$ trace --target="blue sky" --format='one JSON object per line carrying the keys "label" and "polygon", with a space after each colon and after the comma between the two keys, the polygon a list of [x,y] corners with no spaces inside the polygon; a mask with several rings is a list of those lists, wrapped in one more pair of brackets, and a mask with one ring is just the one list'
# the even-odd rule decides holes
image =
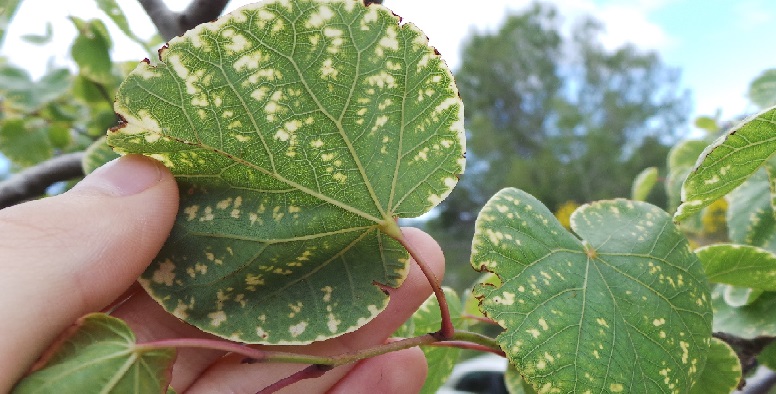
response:
{"label": "blue sky", "polygon": [[[659,51],[666,64],[682,68],[682,81],[693,93],[695,115],[713,114],[719,108],[725,118],[753,111],[745,96],[748,83],[766,68],[776,67],[776,56],[769,43],[771,38],[776,36],[776,10],[765,0],[549,0],[558,5],[566,20],[571,21],[583,14],[593,15],[606,25],[605,45],[612,48],[629,41],[643,48]],[[57,64],[66,64],[69,44],[75,32],[65,16],[72,15],[84,18],[103,17],[91,0],[52,1],[48,0],[24,0],[15,21],[10,27],[5,45],[0,53],[10,56],[13,62],[30,69],[34,75],[41,75],[49,59]],[[482,31],[495,30],[508,12],[520,10],[531,3],[527,0],[385,0],[385,5],[423,29],[451,67],[456,68],[459,62],[461,40],[473,29]],[[129,17],[133,30],[142,37],[149,37],[154,28],[135,0],[117,0]],[[121,33],[110,26],[116,42],[116,57],[123,60],[140,59],[146,56],[138,46],[121,37]],[[55,42],[43,47],[26,45],[18,37],[24,34],[43,33],[47,19],[54,24]],[[189,0],[167,0],[173,9],[185,7]],[[232,0],[229,9],[251,2],[244,0]],[[48,10],[46,15],[41,16],[40,10]],[[22,57],[13,55],[23,53]]]}

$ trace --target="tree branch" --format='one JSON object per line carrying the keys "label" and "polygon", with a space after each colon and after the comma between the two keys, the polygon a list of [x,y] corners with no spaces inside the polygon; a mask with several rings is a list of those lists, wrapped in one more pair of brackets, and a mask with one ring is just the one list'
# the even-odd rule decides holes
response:
{"label": "tree branch", "polygon": [[26,169],[7,180],[0,183],[0,209],[14,205],[39,196],[43,195],[48,187],[57,182],[70,180],[84,175],[81,163],[85,152],[77,152],[58,156],[32,167]]}
{"label": "tree branch", "polygon": [[156,27],[162,37],[167,41],[186,32],[188,30],[202,23],[211,21],[217,18],[223,11],[229,0],[193,0],[187,8],[182,13],[177,13],[170,10],[164,2],[164,0],[137,0],[141,5]]}
{"label": "tree branch", "polygon": [[181,34],[187,30],[191,29],[202,23],[213,21],[223,12],[229,0],[193,0],[190,4],[180,16],[179,18],[181,29],[182,29]]}

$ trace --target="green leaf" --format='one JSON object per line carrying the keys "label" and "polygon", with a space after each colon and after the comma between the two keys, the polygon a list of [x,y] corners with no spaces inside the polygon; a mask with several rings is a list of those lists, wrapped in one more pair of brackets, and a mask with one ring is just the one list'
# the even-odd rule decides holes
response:
{"label": "green leaf", "polygon": [[727,285],[720,285],[723,292],[723,298],[727,304],[734,307],[738,307],[751,304],[761,296],[764,292],[763,290],[756,290],[751,288]]}
{"label": "green leaf", "polygon": [[756,246],[776,252],[776,220],[772,206],[772,192],[766,170],[761,169],[752,176],[727,196],[728,206],[726,217],[728,228],[728,235],[731,241],[735,243]]}
{"label": "green leaf", "polygon": [[717,199],[725,195],[741,184],[749,177],[760,168],[776,149],[776,124],[774,120],[776,113],[776,108],[771,108],[749,119],[719,138],[705,149],[694,169],[689,175],[682,186],[682,202],[675,215],[675,220],[681,220],[691,215]]}
{"label": "green leaf", "polygon": [[504,377],[504,381],[508,391],[511,394],[536,394],[536,391],[528,384],[525,381],[520,374],[513,365],[509,364],[505,373]]}
{"label": "green leaf", "polygon": [[84,21],[75,17],[70,17],[79,33],[72,45],[71,50],[71,55],[79,67],[79,74],[97,83],[105,85],[110,85],[114,78],[112,72],[112,62],[110,56],[110,49],[112,45],[109,34],[104,24],[99,20]]}
{"label": "green leaf", "polygon": [[83,158],[82,165],[85,174],[89,174],[99,167],[114,159],[118,158],[120,156],[115,153],[107,143],[106,138],[102,137],[90,145],[87,149]]}
{"label": "green leaf", "polygon": [[49,141],[53,148],[59,149],[63,149],[67,147],[72,140],[72,136],[70,132],[71,128],[69,122],[52,122],[48,128],[48,137]]}
{"label": "green leaf", "polygon": [[408,272],[406,251],[392,238],[400,235],[394,218],[423,215],[449,194],[464,166],[462,107],[452,76],[423,33],[410,23],[398,24],[399,18],[383,7],[352,0],[320,1],[267,1],[244,7],[210,24],[204,24],[171,41],[161,52],[159,66],[141,63],[120,87],[115,108],[125,122],[109,132],[108,141],[119,153],[143,153],[164,162],[178,178],[182,208],[170,238],[140,282],[170,312],[205,331],[249,343],[307,343],[350,332],[365,324],[386,307],[389,298],[376,284],[399,287]]}
{"label": "green leaf", "polygon": [[752,246],[736,244],[716,244],[699,248],[695,252],[702,263],[707,277],[709,281],[772,291],[776,289],[776,255],[764,249]]}
{"label": "green leaf", "polygon": [[0,47],[2,47],[3,41],[6,33],[15,13],[21,3],[21,0],[6,0],[0,4]]}
{"label": "green leaf", "polygon": [[51,350],[42,369],[37,370],[20,381],[13,390],[14,394],[51,392],[81,394],[85,392],[118,393],[164,393],[170,380],[172,367],[176,353],[174,348],[149,348],[136,344],[136,339],[132,331],[122,320],[98,313],[94,313],[79,319],[71,334]]}
{"label": "green leaf", "polygon": [[67,69],[56,69],[43,76],[40,81],[33,81],[27,71],[10,65],[0,66],[0,95],[5,100],[4,104],[24,114],[28,114],[36,111],[46,104],[64,95],[69,90],[72,77]]}
{"label": "green leaf", "polygon": [[681,201],[681,186],[687,176],[691,171],[699,156],[710,142],[703,140],[686,140],[676,144],[669,152],[667,160],[668,172],[666,183],[666,188],[669,200],[669,209],[671,213],[678,207]]}
{"label": "green leaf", "polygon": [[35,92],[36,102],[38,106],[48,103],[57,99],[69,92],[72,80],[72,76],[68,69],[55,69],[43,76],[40,80],[35,83]]}
{"label": "green leaf", "polygon": [[18,165],[23,166],[29,166],[50,158],[53,154],[53,150],[51,145],[46,127],[38,122],[26,122],[20,119],[12,119],[0,123],[0,151],[9,159]]}
{"label": "green leaf", "polygon": [[[437,347],[427,346],[422,348],[429,368],[426,380],[420,392],[426,394],[436,393],[450,375],[459,357],[460,349],[452,347]],[[435,296],[431,295],[399,330],[395,335],[403,337],[414,337],[438,331],[441,323],[439,304]],[[466,320],[461,317],[462,308],[460,299],[454,289],[445,286],[444,290],[453,323],[456,328],[463,330],[467,329]]]}
{"label": "green leaf", "polygon": [[688,247],[687,241],[673,224],[668,214],[648,203],[619,200],[598,202],[580,207],[571,217],[572,229],[582,240],[567,232],[544,205],[523,191],[509,188],[501,191],[488,202],[477,219],[472,250],[472,267],[496,273],[504,283],[500,287],[481,285],[475,288],[475,296],[483,298],[481,309],[507,330],[497,338],[511,361],[528,381],[540,392],[626,392],[630,393],[685,392],[691,387],[704,364],[711,334],[711,310],[708,287],[700,263]]}
{"label": "green leaf", "polygon": [[776,104],[776,69],[769,69],[764,71],[750,83],[748,94],[750,100],[755,104],[761,108],[766,108]]}
{"label": "green leaf", "polygon": [[153,52],[146,42],[134,34],[130,28],[126,16],[118,5],[115,0],[95,0],[98,6],[128,38],[140,45],[149,53]]}
{"label": "green leaf", "polygon": [[42,35],[33,35],[33,34],[21,36],[22,40],[30,43],[39,45],[44,44],[51,42],[53,35],[53,31],[51,22],[46,22],[46,32]]}
{"label": "green leaf", "polygon": [[742,371],[740,361],[734,350],[722,340],[716,338],[712,338],[706,363],[704,368],[698,380],[690,392],[690,394],[728,394],[736,390],[742,376]]}
{"label": "green leaf", "polygon": [[695,119],[695,127],[702,129],[708,132],[715,133],[719,130],[717,119],[707,116],[700,116]]}
{"label": "green leaf", "polygon": [[650,167],[645,169],[637,175],[633,182],[631,190],[631,199],[638,201],[645,201],[647,197],[652,190],[658,179],[658,167]]}
{"label": "green leaf", "polygon": [[724,286],[716,286],[712,292],[712,302],[714,313],[714,331],[726,333],[745,338],[753,338],[759,336],[776,336],[776,292],[765,292],[748,306],[734,307],[726,303],[723,296]]}
{"label": "green leaf", "polygon": [[765,347],[757,356],[757,361],[761,364],[767,367],[772,370],[776,370],[776,342],[772,342],[772,343]]}

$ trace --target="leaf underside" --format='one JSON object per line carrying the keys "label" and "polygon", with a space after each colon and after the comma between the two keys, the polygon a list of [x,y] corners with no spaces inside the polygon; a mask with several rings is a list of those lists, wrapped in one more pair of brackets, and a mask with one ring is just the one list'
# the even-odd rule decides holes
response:
{"label": "leaf underside", "polygon": [[141,64],[124,82],[117,95],[116,110],[126,122],[109,133],[108,143],[121,153],[143,153],[164,162],[178,179],[182,206],[170,239],[140,281],[168,311],[207,332],[245,342],[283,344],[307,343],[353,331],[373,318],[387,305],[388,297],[376,284],[397,287],[407,275],[408,254],[388,234],[399,236],[395,218],[421,215],[440,202],[452,189],[464,167],[462,108],[451,74],[422,33],[380,5],[365,6],[359,1],[277,0],[246,6],[215,22],[199,26],[161,50],[159,65]]}
{"label": "leaf underside", "polygon": [[164,393],[168,385],[176,353],[174,348],[145,349],[137,345],[134,334],[122,320],[103,314],[96,313],[80,318],[71,335],[58,344],[43,368],[34,372],[20,381],[14,388],[13,394],[32,393],[64,393],[81,394],[86,392],[115,393]]}
{"label": "leaf underside", "polygon": [[581,207],[572,215],[572,229],[584,242],[568,233],[545,206],[528,194],[516,189],[504,189],[489,201],[478,217],[472,251],[472,265],[477,269],[496,273],[502,281],[502,286],[478,285],[473,293],[480,299],[483,312],[507,329],[497,338],[511,361],[528,382],[541,392],[623,392],[632,393],[687,392],[703,367],[711,335],[711,312],[709,290],[699,261],[688,249],[687,241],[672,223],[669,214],[647,203],[619,200],[599,202]]}

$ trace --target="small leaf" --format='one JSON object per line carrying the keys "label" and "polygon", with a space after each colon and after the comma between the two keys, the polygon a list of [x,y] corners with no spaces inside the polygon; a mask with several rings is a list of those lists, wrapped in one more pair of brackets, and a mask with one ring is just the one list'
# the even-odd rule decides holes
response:
{"label": "small leaf", "polygon": [[33,35],[33,34],[21,36],[22,40],[34,44],[42,45],[40,44],[46,44],[50,42],[53,36],[53,31],[51,22],[46,22],[46,32],[42,35]]}
{"label": "small leaf", "polygon": [[650,167],[645,169],[637,175],[632,184],[631,195],[632,200],[641,201],[645,201],[647,197],[654,187],[658,179],[658,167]]}
{"label": "small leaf", "polygon": [[708,116],[700,116],[695,119],[695,123],[694,123],[696,127],[704,130],[711,133],[716,133],[719,129],[718,123],[716,119]]}
{"label": "small leaf", "polygon": [[84,21],[75,17],[70,17],[79,32],[71,48],[71,55],[79,67],[79,73],[89,79],[97,83],[105,85],[109,85],[113,82],[112,63],[110,56],[110,49],[112,44],[105,25],[99,20]]}
{"label": "small leaf", "polygon": [[400,237],[395,218],[419,216],[438,204],[453,188],[464,165],[462,105],[451,74],[420,30],[378,5],[365,6],[357,0],[299,1],[267,1],[243,7],[215,22],[196,27],[161,50],[159,66],[141,63],[118,90],[115,109],[126,122],[110,132],[107,140],[119,153],[143,153],[164,162],[178,178],[182,206],[172,236],[140,280],[151,295],[177,316],[207,332],[245,342],[287,344],[321,340],[355,330],[379,314],[389,300],[377,283],[392,287],[400,286],[408,271],[408,254],[392,237]]}
{"label": "small leaf", "polygon": [[98,6],[116,25],[125,35],[133,41],[142,46],[147,52],[151,53],[152,51],[148,44],[133,33],[129,26],[129,24],[124,13],[118,5],[115,0],[95,0]]}
{"label": "small leaf", "polygon": [[18,8],[21,3],[21,0],[4,0],[0,5],[0,47],[2,47],[3,41],[7,30]]}
{"label": "small leaf", "polygon": [[134,334],[123,321],[104,314],[94,313],[81,318],[66,338],[50,350],[45,365],[20,381],[13,390],[13,394],[50,392],[80,394],[87,392],[116,393],[163,393],[168,386],[176,351],[171,348],[145,348],[141,345],[137,345]]}
{"label": "small leaf", "polygon": [[765,292],[762,290],[756,290],[751,288],[727,285],[720,285],[723,292],[724,301],[729,305],[733,307],[738,307],[752,304],[756,300]]}
{"label": "small leaf", "polygon": [[723,294],[724,286],[716,286],[712,292],[712,302],[714,313],[714,332],[721,332],[745,338],[753,338],[759,336],[776,336],[776,292],[765,292],[749,305],[738,307],[729,306],[725,301]]}
{"label": "small leaf", "polygon": [[83,158],[82,165],[85,174],[89,174],[99,167],[114,159],[118,158],[120,155],[116,154],[107,143],[106,138],[102,137],[90,145],[87,149]]}
{"label": "small leaf", "polygon": [[717,244],[698,248],[695,252],[702,263],[707,277],[711,282],[722,283],[737,286],[744,286],[752,288],[772,291],[776,289],[776,254],[754,246],[734,244]]}
{"label": "small leaf", "polygon": [[4,107],[10,107],[24,115],[35,112],[48,103],[62,96],[70,90],[71,76],[67,69],[56,69],[43,76],[40,81],[34,82],[27,71],[8,65],[0,66],[0,94],[4,101]]}
{"label": "small leaf", "polygon": [[776,108],[771,108],[749,119],[719,138],[705,149],[694,169],[689,175],[682,186],[682,202],[675,215],[675,220],[681,220],[699,211],[708,204],[725,195],[741,184],[749,177],[760,168],[776,149],[776,124],[773,119],[776,115]]}
{"label": "small leaf", "polygon": [[0,149],[5,156],[15,163],[21,166],[29,166],[50,158],[53,154],[53,150],[49,139],[48,132],[44,125],[37,122],[30,122],[31,124],[20,119],[12,119],[0,123]]}
{"label": "small leaf", "polygon": [[705,140],[687,140],[677,143],[669,152],[667,162],[667,166],[668,173],[666,183],[666,189],[669,200],[669,211],[672,212],[678,207],[681,201],[681,186],[687,176],[691,171],[699,156],[710,142]]}
{"label": "small leaf", "polygon": [[772,195],[768,174],[762,168],[727,196],[728,206],[726,217],[728,228],[728,235],[731,241],[735,243],[756,246],[776,252],[776,220],[772,204]]}
{"label": "small leaf", "polygon": [[[449,376],[458,360],[460,352],[460,348],[448,347],[437,347],[427,346],[422,348],[428,364],[428,374],[420,393],[429,394],[436,393]],[[431,295],[413,315],[409,321],[402,326],[396,335],[404,337],[412,337],[438,331],[441,323],[439,304],[435,296]],[[454,326],[458,329],[466,330],[466,320],[461,317],[461,302],[455,291],[451,288],[445,286],[444,290]]]}
{"label": "small leaf", "polygon": [[689,391],[704,363],[711,333],[711,309],[707,284],[699,260],[689,251],[687,241],[673,224],[668,214],[648,203],[620,200],[604,201],[582,206],[572,216],[572,228],[583,240],[578,239],[564,229],[544,205],[525,192],[509,188],[501,191],[488,202],[477,219],[472,250],[472,267],[496,273],[504,283],[500,287],[481,285],[475,288],[475,296],[482,298],[481,310],[507,330],[497,338],[511,361],[534,388],[541,392],[648,392]]}
{"label": "small leaf", "polygon": [[761,108],[765,108],[776,105],[776,69],[769,69],[764,71],[756,78],[751,82],[748,93],[749,99],[755,104]]}
{"label": "small leaf", "polygon": [[722,340],[716,338],[712,338],[706,363],[704,368],[695,384],[689,394],[728,394],[736,390],[742,378],[742,371],[740,361],[734,350]]}

